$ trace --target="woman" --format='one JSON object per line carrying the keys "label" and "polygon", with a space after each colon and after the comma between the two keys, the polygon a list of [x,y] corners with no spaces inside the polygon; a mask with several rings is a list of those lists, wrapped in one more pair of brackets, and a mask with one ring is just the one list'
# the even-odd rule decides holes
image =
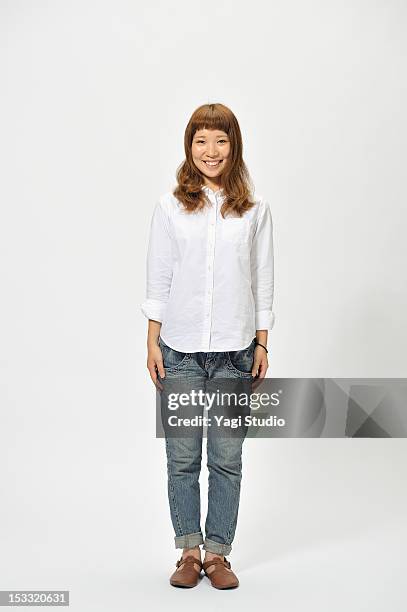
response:
{"label": "woman", "polygon": [[[268,330],[273,327],[273,253],[271,212],[267,202],[253,196],[250,178],[242,156],[243,145],[238,121],[230,109],[221,104],[205,104],[195,110],[186,128],[184,142],[186,159],[177,171],[177,188],[159,198],[152,217],[147,262],[147,294],[141,310],[148,319],[148,353],[147,366],[152,380],[161,393],[167,384],[187,381],[200,388],[212,381],[238,380],[258,384],[268,370],[267,347]],[[236,528],[242,472],[241,456],[244,436],[223,438],[212,434],[208,426],[207,450],[209,475],[208,510],[205,526],[205,540],[201,532],[199,479],[202,450],[202,435],[177,438],[166,435],[169,505],[175,536],[175,547],[184,549],[169,582],[174,586],[191,587],[197,585],[202,568],[215,588],[234,588],[240,584],[225,555],[229,555]],[[206,553],[201,563],[200,544]]]}

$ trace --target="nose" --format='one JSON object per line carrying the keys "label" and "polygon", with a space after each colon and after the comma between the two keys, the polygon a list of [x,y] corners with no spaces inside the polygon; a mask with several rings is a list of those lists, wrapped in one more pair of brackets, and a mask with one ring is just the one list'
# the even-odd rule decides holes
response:
{"label": "nose", "polygon": [[217,157],[217,153],[216,144],[208,144],[207,153],[210,157]]}

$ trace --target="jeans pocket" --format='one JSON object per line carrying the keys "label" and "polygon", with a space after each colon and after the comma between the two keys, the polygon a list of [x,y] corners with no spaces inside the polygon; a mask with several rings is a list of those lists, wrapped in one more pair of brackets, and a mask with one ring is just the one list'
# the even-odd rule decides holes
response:
{"label": "jeans pocket", "polygon": [[171,371],[176,371],[180,369],[190,360],[191,354],[178,351],[170,347],[163,342],[160,336],[159,339],[159,345],[162,353],[164,369]]}
{"label": "jeans pocket", "polygon": [[240,376],[249,378],[252,377],[252,371],[254,355],[255,343],[255,338],[247,348],[235,351],[229,351],[227,354],[227,367],[232,371],[236,373]]}

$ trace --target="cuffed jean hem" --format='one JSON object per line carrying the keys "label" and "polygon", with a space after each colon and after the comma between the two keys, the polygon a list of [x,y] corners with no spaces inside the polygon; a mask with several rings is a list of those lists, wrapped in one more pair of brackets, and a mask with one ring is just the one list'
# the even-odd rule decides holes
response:
{"label": "cuffed jean hem", "polygon": [[203,550],[217,554],[225,556],[230,554],[232,548],[231,544],[222,544],[211,540],[207,538],[205,538]]}
{"label": "cuffed jean hem", "polygon": [[203,544],[203,537],[201,532],[198,532],[189,534],[175,537],[175,548],[192,548],[201,544]]}

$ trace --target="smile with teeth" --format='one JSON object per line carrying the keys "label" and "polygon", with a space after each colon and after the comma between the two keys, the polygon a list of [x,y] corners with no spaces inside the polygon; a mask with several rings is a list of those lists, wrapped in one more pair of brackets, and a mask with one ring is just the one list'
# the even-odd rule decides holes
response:
{"label": "smile with teeth", "polygon": [[209,166],[214,167],[218,166],[223,160],[211,161],[207,161],[203,160],[205,164]]}

